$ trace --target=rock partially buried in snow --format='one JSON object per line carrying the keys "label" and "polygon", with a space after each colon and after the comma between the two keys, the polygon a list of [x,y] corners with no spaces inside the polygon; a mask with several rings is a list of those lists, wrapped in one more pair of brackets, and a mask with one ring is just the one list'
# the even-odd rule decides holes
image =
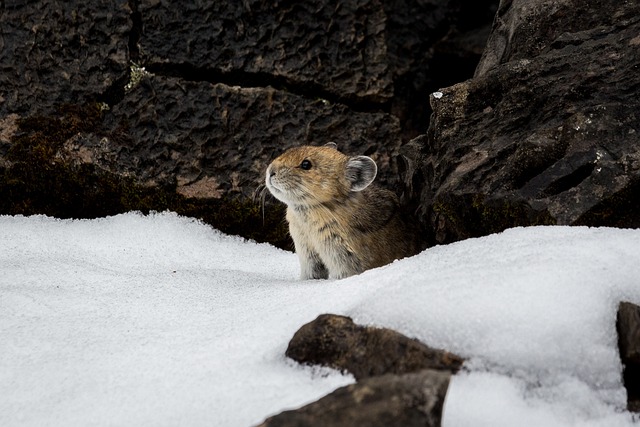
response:
{"label": "rock partially buried in snow", "polygon": [[323,365],[349,372],[359,381],[365,378],[387,374],[401,374],[428,369],[445,370],[454,373],[460,369],[464,359],[445,351],[432,349],[418,341],[407,337],[390,329],[359,326],[353,323],[352,318],[329,314],[323,314],[311,322],[303,326],[295,333],[286,351],[286,356],[302,363]]}
{"label": "rock partially buried in snow", "polygon": [[619,306],[617,317],[617,328],[621,361],[624,366],[623,377],[623,381],[627,390],[628,398],[628,409],[631,411],[640,412],[640,307],[634,304],[627,302],[622,302]]}
{"label": "rock partially buried in snow", "polygon": [[386,375],[364,379],[356,384],[340,388],[321,399],[297,410],[283,412],[264,421],[259,427],[294,426],[378,426],[383,427],[400,426],[404,427],[419,426],[440,426],[444,400],[451,376],[450,372],[426,369],[415,373],[400,375]]}

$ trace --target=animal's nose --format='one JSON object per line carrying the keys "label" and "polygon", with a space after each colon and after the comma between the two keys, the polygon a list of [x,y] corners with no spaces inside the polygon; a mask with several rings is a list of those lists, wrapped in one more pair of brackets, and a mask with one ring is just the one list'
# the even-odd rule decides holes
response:
{"label": "animal's nose", "polygon": [[267,168],[266,173],[266,177],[269,181],[275,174],[276,176],[275,168],[271,165]]}

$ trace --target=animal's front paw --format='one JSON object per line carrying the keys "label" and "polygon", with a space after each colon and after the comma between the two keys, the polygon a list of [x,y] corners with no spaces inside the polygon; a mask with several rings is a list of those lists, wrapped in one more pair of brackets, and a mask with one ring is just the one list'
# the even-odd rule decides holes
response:
{"label": "animal's front paw", "polygon": [[306,262],[301,262],[301,280],[318,279],[328,279],[329,275],[328,271],[325,265],[321,262],[317,262],[314,260],[310,260]]}

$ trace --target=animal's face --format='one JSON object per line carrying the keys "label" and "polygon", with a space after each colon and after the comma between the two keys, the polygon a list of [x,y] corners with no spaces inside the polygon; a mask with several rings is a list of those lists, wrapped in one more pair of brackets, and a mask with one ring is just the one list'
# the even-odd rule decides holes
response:
{"label": "animal's face", "polygon": [[351,191],[360,191],[370,184],[375,177],[377,169],[373,160],[364,156],[349,157],[339,152],[333,144],[319,147],[303,146],[289,149],[270,164],[266,172],[266,184],[271,193],[277,198],[288,205],[299,205],[312,206],[333,201],[338,201],[348,196]]}

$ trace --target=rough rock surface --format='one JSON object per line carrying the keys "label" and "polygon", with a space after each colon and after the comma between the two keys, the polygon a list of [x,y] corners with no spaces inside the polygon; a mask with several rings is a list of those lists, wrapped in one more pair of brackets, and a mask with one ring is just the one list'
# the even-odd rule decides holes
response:
{"label": "rough rock surface", "polygon": [[546,0],[528,2],[502,2],[488,50],[475,78],[442,90],[430,98],[434,110],[428,134],[418,138],[402,150],[406,158],[408,197],[413,200],[433,243],[444,243],[499,231],[511,226],[539,224],[602,225],[640,227],[640,101],[637,95],[640,91],[640,5],[636,2],[619,2],[613,10],[617,19],[612,18],[606,2],[587,7],[589,20],[577,25],[582,16],[568,11],[584,9],[582,1],[566,1],[549,16]]}
{"label": "rough rock surface", "polygon": [[623,381],[627,390],[628,400],[628,408],[632,411],[640,412],[640,307],[634,304],[627,302],[620,303],[617,315],[617,327],[619,347],[621,360],[624,367],[623,376]]}
{"label": "rough rock surface", "polygon": [[10,114],[45,114],[54,112],[57,106],[66,103],[82,104],[93,101],[110,101],[120,93],[129,77],[128,41],[131,27],[130,16],[131,12],[127,0],[92,2],[22,1],[4,0],[0,8],[0,121]]}
{"label": "rough rock surface", "polygon": [[366,153],[374,157],[381,171],[379,179],[387,183],[396,179],[397,172],[392,159],[401,143],[398,121],[394,117],[384,113],[360,113],[352,111],[342,104],[335,104],[320,100],[310,100],[290,93],[269,88],[243,88],[205,82],[182,81],[176,78],[150,75],[144,77],[112,110],[105,120],[105,127],[114,137],[103,140],[99,135],[74,141],[74,145],[92,153],[91,158],[104,167],[121,174],[135,175],[140,181],[159,183],[175,180],[178,192],[197,198],[219,198],[226,194],[240,194],[250,198],[264,181],[264,172],[270,161],[287,148],[303,144],[320,145],[330,141],[336,142],[341,151],[351,154]]}
{"label": "rough rock surface", "polygon": [[570,0],[561,1],[551,0],[502,0],[495,18],[494,26],[479,64],[476,70],[476,76],[483,75],[497,65],[516,60],[531,58],[543,54],[553,43],[568,44],[579,44],[579,40],[584,38],[584,31],[588,32],[599,27],[610,27],[626,20],[636,18],[638,13],[638,2],[621,2],[617,0],[602,0],[589,2]]}
{"label": "rough rock surface", "polygon": [[139,8],[144,30],[139,41],[140,50],[150,68],[160,67],[162,63],[187,64],[216,70],[220,73],[239,71],[255,77],[257,73],[295,85],[312,85],[323,91],[342,97],[369,100],[379,103],[387,102],[393,94],[393,84],[387,58],[384,11],[377,0],[354,0],[336,4],[325,1],[294,2],[253,0],[240,2],[205,1],[179,7],[165,2],[141,0]]}
{"label": "rough rock surface", "polygon": [[364,378],[386,374],[402,374],[426,369],[447,370],[453,373],[457,372],[463,363],[463,359],[445,351],[432,349],[416,340],[411,339],[390,329],[358,326],[348,317],[328,314],[324,314],[299,329],[290,342],[285,355],[301,363],[323,365],[351,373],[358,381]]}
{"label": "rough rock surface", "polygon": [[34,2],[0,1],[0,178],[0,214],[45,214],[63,217],[96,217],[131,210],[172,210],[202,219],[224,231],[290,248],[281,206],[268,198],[263,206],[258,189],[266,163],[288,147],[302,143],[323,143],[334,139],[346,153],[369,154],[378,161],[381,185],[393,186],[399,180],[395,157],[403,139],[426,130],[429,107],[427,94],[436,87],[470,76],[487,34],[482,31],[489,22],[498,0],[481,0],[475,7],[458,0],[405,1],[353,0],[336,4],[323,0],[300,3],[251,1],[231,3],[208,1],[178,7],[159,0],[92,2],[41,0]]}
{"label": "rough rock surface", "polygon": [[431,108],[428,102],[428,95],[440,87],[446,87],[471,77],[483,51],[498,4],[498,0],[476,0],[472,2],[461,0],[388,0],[382,2],[387,18],[385,34],[389,64],[393,72],[394,94],[391,107],[391,112],[399,118],[403,128],[403,136],[407,140],[426,132],[429,122]]}
{"label": "rough rock surface", "polygon": [[264,421],[260,426],[265,427],[306,426],[358,426],[383,427],[440,426],[444,401],[450,379],[451,373],[446,371],[423,370],[415,373],[400,375],[386,375],[364,379],[356,384],[341,388],[315,402],[296,410],[283,412]]}
{"label": "rough rock surface", "polygon": [[269,85],[313,98],[318,97],[344,102],[353,108],[366,111],[378,109],[390,111],[401,120],[404,134],[415,136],[417,131],[425,131],[428,123],[429,106],[427,100],[428,93],[436,87],[450,84],[470,76],[479,58],[489,32],[483,31],[491,21],[497,0],[480,0],[471,5],[459,0],[382,1],[376,0],[351,0],[337,4],[326,0],[315,0],[304,2],[267,2],[260,0],[237,2],[203,1],[191,7],[176,8],[167,3],[153,0],[142,0],[138,6],[141,32],[133,56],[152,72],[249,87]]}
{"label": "rough rock surface", "polygon": [[206,82],[192,82],[170,77],[143,75],[118,104],[107,111],[98,111],[95,105],[76,108],[64,108],[55,114],[24,119],[12,114],[0,122],[0,171],[6,178],[0,182],[0,212],[16,214],[44,213],[61,217],[88,217],[108,215],[128,210],[172,210],[185,215],[199,217],[226,232],[276,244],[289,250],[283,207],[269,197],[262,201],[263,175],[269,162],[287,148],[302,144],[320,144],[334,140],[345,154],[370,154],[380,166],[379,183],[390,185],[397,180],[396,153],[401,143],[398,121],[390,114],[354,112],[344,105],[310,99],[271,88],[242,88]]}

